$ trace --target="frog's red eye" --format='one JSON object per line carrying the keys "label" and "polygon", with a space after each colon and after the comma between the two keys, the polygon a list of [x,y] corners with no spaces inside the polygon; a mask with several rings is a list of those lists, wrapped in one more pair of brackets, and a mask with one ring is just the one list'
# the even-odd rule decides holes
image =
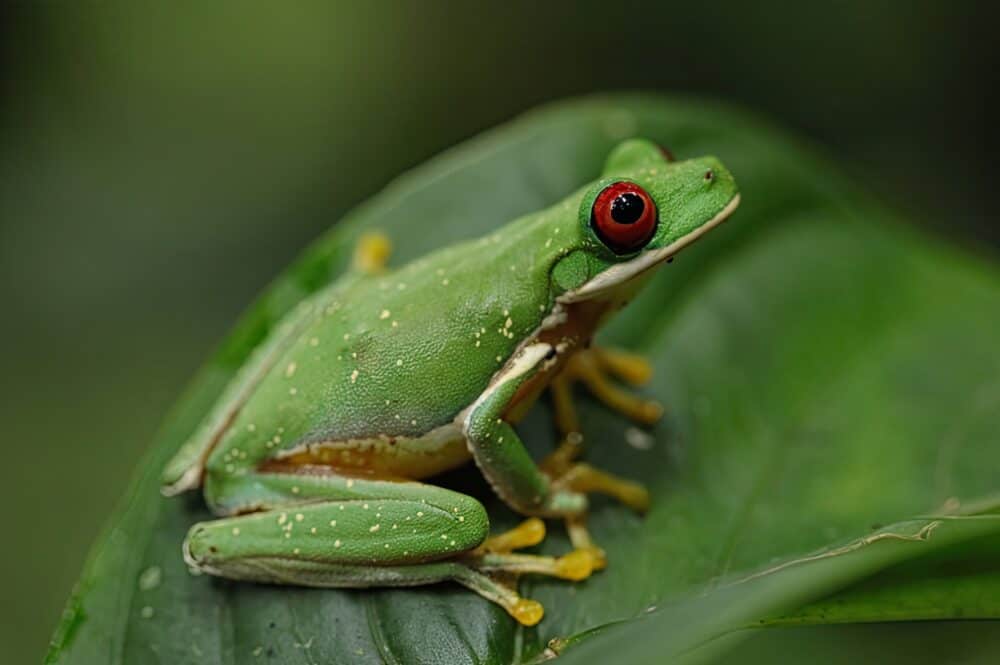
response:
{"label": "frog's red eye", "polygon": [[593,204],[591,214],[591,226],[601,241],[612,251],[617,254],[627,254],[639,250],[649,242],[656,230],[658,219],[658,213],[655,203],[642,187],[634,183],[622,181],[609,185],[599,193]]}

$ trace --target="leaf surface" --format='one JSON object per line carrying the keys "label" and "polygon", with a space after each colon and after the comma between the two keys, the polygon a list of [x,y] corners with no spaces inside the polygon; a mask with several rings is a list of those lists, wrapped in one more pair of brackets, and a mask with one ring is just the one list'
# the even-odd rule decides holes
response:
{"label": "leaf surface", "polygon": [[[1000,282],[996,268],[907,229],[807,148],[747,114],[693,101],[637,96],[586,99],[543,109],[452,150],[397,181],[318,240],[249,310],[171,413],[123,505],[96,546],[54,639],[50,663],[306,663],[513,663],[538,658],[548,641],[645,616],[627,628],[642,631],[660,620],[646,610],[732,593],[735,612],[679,612],[674,630],[657,630],[646,642],[682,651],[763,617],[788,615],[885,567],[870,553],[899,549],[898,565],[945,536],[961,542],[965,522],[948,522],[923,542],[879,543],[860,552],[822,561],[819,580],[799,572],[811,564],[782,569],[762,582],[725,587],[726,582],[836,543],[848,543],[906,519],[950,509],[997,490],[1000,360],[995,341],[1000,324]],[[643,519],[598,498],[590,522],[594,536],[608,551],[610,567],[581,585],[531,580],[523,590],[545,603],[547,617],[535,630],[518,629],[501,610],[454,586],[409,590],[321,591],[236,584],[188,575],[178,549],[189,524],[208,516],[199,497],[165,500],[158,495],[158,473],[250,351],[294,303],[340,274],[359,231],[381,228],[393,238],[397,266],[445,243],[478,236],[519,215],[552,203],[595,176],[610,148],[627,136],[645,136],[671,148],[680,158],[713,153],[733,170],[744,196],[738,214],[661,271],[640,297],[603,332],[601,341],[638,350],[650,356],[657,374],[646,390],[668,406],[662,424],[644,434],[584,396],[581,408],[590,462],[650,486],[654,509]],[[498,528],[514,520],[470,467],[441,481],[483,497]],[[521,430],[537,456],[553,445],[549,413],[540,404]],[[618,643],[611,628],[581,643],[579,654]],[[564,552],[568,542],[555,523],[543,551]],[[834,575],[823,566],[860,557],[868,563]],[[879,617],[869,597],[856,616]]]}

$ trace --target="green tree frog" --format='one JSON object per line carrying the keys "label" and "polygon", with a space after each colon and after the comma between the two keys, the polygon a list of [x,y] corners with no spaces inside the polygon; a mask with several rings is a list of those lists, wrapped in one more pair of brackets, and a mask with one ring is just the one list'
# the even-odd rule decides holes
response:
{"label": "green tree frog", "polygon": [[[577,462],[581,439],[570,397],[571,383],[581,381],[598,397],[637,421],[655,421],[661,409],[617,387],[609,377],[639,384],[650,372],[640,357],[589,346],[596,328],[631,299],[659,266],[728,217],[740,202],[733,176],[712,156],[676,162],[655,144],[634,138],[613,149],[599,178],[550,207],[515,220],[483,238],[448,246],[394,270],[387,269],[388,239],[374,234],[360,240],[352,270],[299,305],[253,353],[202,423],[163,472],[163,490],[167,496],[198,487],[218,519],[193,525],[182,547],[191,570],[239,580],[318,587],[414,586],[452,580],[495,602],[525,626],[537,623],[544,613],[540,603],[518,595],[508,581],[525,572],[579,581],[605,565],[603,551],[590,540],[585,524],[588,492],[605,493],[642,512],[650,502],[644,487]],[[499,498],[529,519],[509,532],[490,536],[487,513],[477,499],[421,481],[472,459]],[[546,387],[551,390],[562,443],[539,465],[530,457],[513,426]],[[546,528],[540,518],[564,518],[574,549],[559,558],[515,552],[543,540]]]}

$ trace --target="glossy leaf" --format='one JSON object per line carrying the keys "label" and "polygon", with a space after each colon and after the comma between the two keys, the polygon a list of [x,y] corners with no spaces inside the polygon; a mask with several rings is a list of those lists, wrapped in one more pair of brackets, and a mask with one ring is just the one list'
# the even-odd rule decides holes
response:
{"label": "glossy leaf", "polygon": [[940,663],[961,663],[965,665],[990,665],[996,662],[1000,646],[1000,621],[916,621],[908,622],[824,625],[753,630],[739,647],[715,660],[718,664],[737,663],[744,665],[770,665],[776,662],[805,663],[812,665],[855,665],[859,663],[907,663],[913,665],[936,665]]}
{"label": "glossy leaf", "polygon": [[[928,607],[906,585],[925,583],[928,571],[936,567],[939,586],[944,572],[954,577],[956,561],[967,567],[973,558],[995,567],[995,554],[1000,544],[1000,516],[926,518],[911,520],[886,527],[866,536],[726,580],[706,593],[690,594],[638,619],[613,627],[596,639],[586,638],[566,645],[554,644],[555,651],[569,651],[561,662],[572,664],[618,660],[635,664],[671,662],[706,663],[731,650],[750,634],[747,629],[791,623],[792,617],[764,618],[783,608],[796,607],[815,601],[804,617],[817,623],[876,620],[862,598],[847,597],[857,616],[851,617],[848,607],[822,622],[817,615],[833,601],[823,601],[824,596],[860,581],[897,587],[897,593],[883,595],[884,620],[942,618],[920,614]],[[978,606],[988,611],[977,616],[972,607],[974,595],[965,590],[971,618],[994,618],[998,616],[997,602],[984,598]]]}
{"label": "glossy leaf", "polygon": [[[57,663],[209,662],[344,663],[512,663],[538,658],[550,638],[566,638],[645,615],[649,606],[681,606],[694,590],[871,533],[874,528],[955,505],[997,490],[1000,359],[994,338],[1000,325],[1000,280],[994,267],[911,231],[863,195],[813,152],[746,114],[690,101],[630,96],[588,99],[542,110],[457,148],[399,180],[320,239],[248,312],[169,417],[125,503],[92,553],[48,658]],[[503,612],[457,587],[351,592],[262,587],[188,576],[178,550],[188,524],[208,516],[198,496],[166,500],[158,496],[157,473],[250,350],[294,303],[338,274],[360,230],[382,228],[393,238],[397,265],[447,242],[477,236],[520,214],[553,202],[598,173],[603,158],[618,140],[638,134],[668,146],[681,158],[712,152],[732,169],[743,191],[743,205],[734,218],[677,258],[605,332],[602,340],[648,353],[658,373],[646,390],[668,405],[662,424],[644,434],[586,397],[581,405],[590,462],[646,483],[654,494],[653,510],[644,519],[599,499],[591,519],[592,532],[609,553],[610,567],[582,585],[529,581],[523,591],[545,603],[547,618],[534,630],[517,629]],[[751,584],[726,587],[740,613],[678,612],[674,629],[645,634],[648,644],[677,651],[694,634],[707,641],[763,617],[789,613],[858,579],[856,574],[815,580],[794,567],[767,579],[767,595]],[[513,520],[470,467],[441,480],[484,498],[498,526]],[[521,428],[537,455],[548,449],[554,438],[544,405]],[[619,642],[614,627],[582,642],[578,657]],[[544,550],[565,551],[567,542],[555,524]],[[919,543],[900,543],[901,552],[920,552]],[[633,628],[655,625],[658,613]]]}
{"label": "glossy leaf", "polygon": [[1000,537],[975,540],[958,548],[934,548],[933,553],[921,553],[916,557],[799,608],[762,619],[758,625],[773,626],[911,620],[984,619],[1000,617]]}

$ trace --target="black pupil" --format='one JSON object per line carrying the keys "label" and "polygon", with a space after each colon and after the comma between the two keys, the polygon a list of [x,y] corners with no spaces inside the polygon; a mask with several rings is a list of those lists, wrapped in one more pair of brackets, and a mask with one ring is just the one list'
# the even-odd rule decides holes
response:
{"label": "black pupil", "polygon": [[620,224],[632,224],[638,221],[643,214],[645,205],[642,197],[635,193],[628,192],[619,195],[613,201],[611,205],[611,216],[614,221]]}

